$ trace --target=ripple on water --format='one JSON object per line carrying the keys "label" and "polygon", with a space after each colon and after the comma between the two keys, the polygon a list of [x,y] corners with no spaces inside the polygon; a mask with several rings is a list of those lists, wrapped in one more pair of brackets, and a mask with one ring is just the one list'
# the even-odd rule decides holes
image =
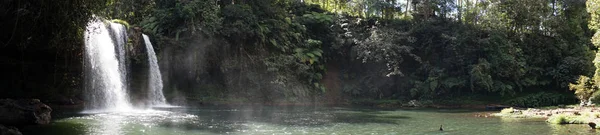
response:
{"label": "ripple on water", "polygon": [[135,110],[137,111],[119,112],[100,113],[85,115],[86,116],[73,117],[56,121],[56,123],[74,123],[81,124],[87,127],[84,131],[88,134],[104,134],[108,135],[129,134],[137,132],[145,132],[154,131],[154,129],[162,125],[167,124],[191,122],[197,121],[198,117],[195,115],[177,112],[164,111],[156,110]]}
{"label": "ripple on water", "polygon": [[[433,134],[583,134],[596,133],[589,130],[583,125],[550,125],[541,120],[506,120],[498,118],[480,118],[473,115],[480,112],[425,110],[385,110],[344,108],[340,109],[324,108],[317,109],[311,108],[284,109],[276,108],[231,109],[215,108],[201,108],[197,109],[173,110],[169,111],[151,110],[142,110],[124,113],[119,112],[107,113],[89,114],[62,119],[50,124],[47,130],[39,128],[40,132],[28,133],[33,134],[61,134],[65,135],[74,134],[194,134],[295,134]],[[440,123],[444,125],[445,132],[438,131]]]}

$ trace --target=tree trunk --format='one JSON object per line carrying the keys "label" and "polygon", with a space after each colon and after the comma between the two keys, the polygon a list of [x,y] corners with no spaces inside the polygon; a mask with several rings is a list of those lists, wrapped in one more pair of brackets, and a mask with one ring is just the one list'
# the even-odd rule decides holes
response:
{"label": "tree trunk", "polygon": [[410,0],[406,0],[406,6],[404,16],[406,18],[408,14],[410,2]]}
{"label": "tree trunk", "polygon": [[462,0],[458,0],[458,9],[457,7],[458,11],[458,16],[457,16],[459,23],[462,23],[462,15],[463,7]]}

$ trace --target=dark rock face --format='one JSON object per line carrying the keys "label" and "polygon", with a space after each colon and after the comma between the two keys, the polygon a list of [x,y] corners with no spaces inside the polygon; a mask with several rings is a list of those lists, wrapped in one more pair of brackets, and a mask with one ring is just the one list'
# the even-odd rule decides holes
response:
{"label": "dark rock face", "polygon": [[20,100],[6,99],[0,99],[0,124],[18,126],[23,125],[42,124],[46,124],[50,123],[51,119],[51,113],[52,109],[48,106],[44,104],[37,99],[24,99]]}
{"label": "dark rock face", "polygon": [[[146,90],[148,90],[149,82],[148,78],[149,72],[149,66],[147,51],[144,40],[142,34],[142,29],[138,27],[134,27],[128,31],[128,36],[130,40],[130,44],[127,49],[127,56],[129,63],[127,63],[127,67],[128,75],[127,73],[128,88],[132,101],[144,101],[148,96]],[[136,106],[144,106],[143,103],[134,102]]]}
{"label": "dark rock face", "polygon": [[17,128],[13,127],[6,127],[2,125],[0,125],[0,135],[22,135],[22,134]]}

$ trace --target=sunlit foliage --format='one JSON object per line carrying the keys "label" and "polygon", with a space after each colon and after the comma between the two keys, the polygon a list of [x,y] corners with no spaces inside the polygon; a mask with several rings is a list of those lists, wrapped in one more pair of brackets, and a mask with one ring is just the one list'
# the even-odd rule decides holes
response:
{"label": "sunlit foliage", "polygon": [[582,106],[591,105],[591,99],[593,94],[598,91],[598,87],[592,79],[586,76],[580,76],[580,77],[576,83],[574,84],[569,84],[569,89],[573,91],[575,91],[575,95],[577,95],[577,98],[580,99],[581,103],[580,105]]}

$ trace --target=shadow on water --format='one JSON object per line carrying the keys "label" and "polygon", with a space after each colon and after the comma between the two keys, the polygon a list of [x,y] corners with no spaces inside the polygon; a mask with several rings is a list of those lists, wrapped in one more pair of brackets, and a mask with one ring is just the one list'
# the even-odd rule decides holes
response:
{"label": "shadow on water", "polygon": [[553,133],[558,134],[565,134],[563,135],[570,134],[599,134],[600,132],[594,129],[588,128],[590,127],[586,124],[569,124],[565,125],[553,124],[549,124],[550,128],[551,128]]}
{"label": "shadow on water", "polygon": [[361,109],[333,108],[321,108],[299,107],[285,108],[283,109],[275,107],[267,107],[269,108],[252,109],[250,113],[242,111],[240,112],[247,114],[255,114],[247,121],[263,122],[273,124],[288,126],[306,126],[310,127],[319,126],[325,126],[337,123],[364,124],[368,123],[391,124],[397,124],[397,120],[402,119],[407,119],[410,117],[393,115],[382,115],[385,114],[378,110],[365,109]]}
{"label": "shadow on water", "polygon": [[428,108],[417,108],[413,109],[396,109],[392,111],[409,111],[426,112],[443,113],[476,113],[485,112],[490,111],[488,112],[493,112],[495,111],[491,111],[483,109],[446,109]]}
{"label": "shadow on water", "polygon": [[68,118],[73,117],[78,117],[85,116],[85,114],[78,113],[83,109],[79,108],[60,107],[53,106],[53,110],[51,116],[53,120],[50,124],[46,125],[32,125],[19,128],[21,132],[26,135],[30,134],[34,135],[43,134],[51,134],[72,135],[77,135],[86,134],[87,126],[82,123],[59,122],[59,120]]}
{"label": "shadow on water", "polygon": [[475,109],[476,108],[471,109],[467,109],[455,108],[457,109],[451,108],[426,108],[428,107],[423,108],[417,107],[413,108],[409,107],[401,108],[386,108],[370,107],[366,107],[354,106],[350,108],[340,107],[333,107],[338,110],[358,111],[368,113],[381,113],[387,111],[409,111],[424,112],[445,113],[466,113],[487,112],[493,112],[498,111],[500,110],[495,110]]}
{"label": "shadow on water", "polygon": [[79,113],[82,112],[84,110],[83,107],[76,107],[58,106],[53,106],[51,105],[52,110],[51,115],[53,120],[58,120],[66,118],[75,117],[79,117],[87,115],[85,114]]}
{"label": "shadow on water", "polygon": [[48,125],[39,125],[27,126],[20,129],[21,132],[25,135],[34,135],[44,134],[65,135],[79,135],[86,134],[86,130],[87,128],[84,124],[80,123],[57,122],[56,122],[54,122]]}
{"label": "shadow on water", "polygon": [[406,116],[390,115],[379,115],[368,113],[360,112],[362,113],[337,113],[336,112],[335,117],[333,122],[337,123],[341,123],[362,124],[371,123],[388,124],[399,124],[399,120],[403,119],[407,119],[411,118]]}

